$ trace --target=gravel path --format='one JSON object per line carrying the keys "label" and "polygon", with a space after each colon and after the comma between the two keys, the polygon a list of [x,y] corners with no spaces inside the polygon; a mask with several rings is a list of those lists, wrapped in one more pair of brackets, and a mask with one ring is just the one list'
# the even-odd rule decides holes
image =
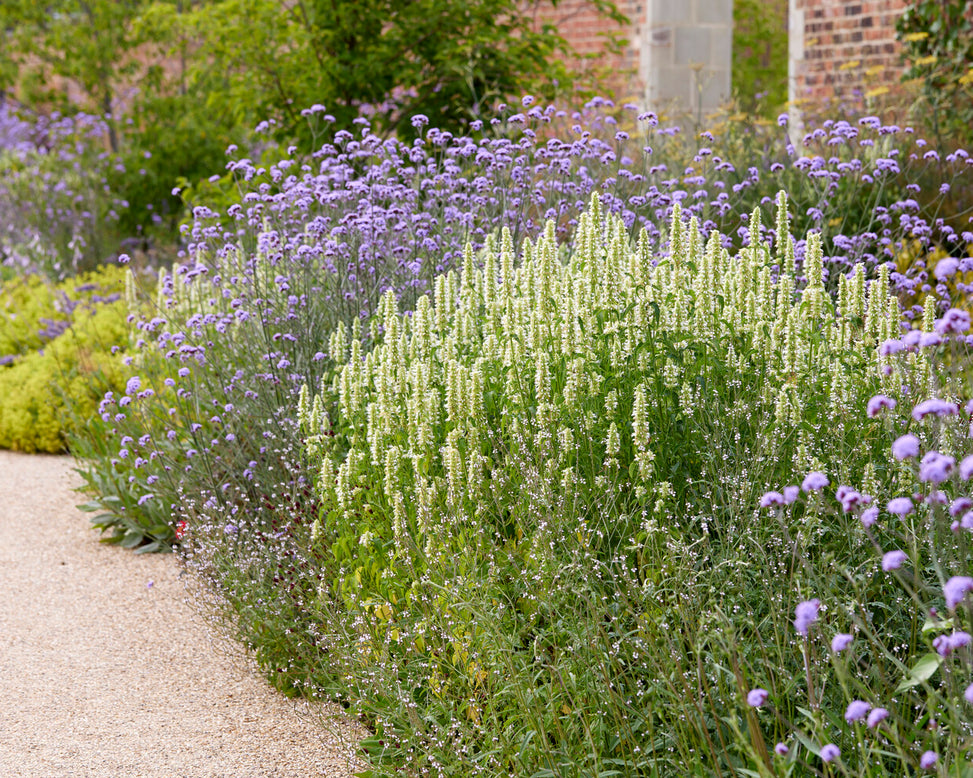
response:
{"label": "gravel path", "polygon": [[85,515],[73,508],[82,498],[71,489],[81,482],[69,457],[25,456],[0,450],[0,775],[4,778],[304,778],[352,775],[353,726],[336,712],[329,727],[278,694],[229,652],[223,650],[185,602],[185,589],[172,555],[137,555],[100,544]]}

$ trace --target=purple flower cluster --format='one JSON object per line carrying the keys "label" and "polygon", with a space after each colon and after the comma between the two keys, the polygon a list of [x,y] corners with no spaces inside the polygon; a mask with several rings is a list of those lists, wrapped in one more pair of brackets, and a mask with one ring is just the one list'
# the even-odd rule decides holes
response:
{"label": "purple flower cluster", "polygon": [[112,230],[129,203],[112,194],[110,182],[121,166],[119,159],[103,150],[107,127],[101,119],[89,115],[17,117],[4,104],[0,109],[0,225],[0,264],[59,278],[92,268],[110,258],[117,242]]}
{"label": "purple flower cluster", "polygon": [[[393,288],[410,299],[428,286],[434,273],[456,265],[468,240],[476,247],[505,224],[515,239],[535,235],[550,218],[563,236],[569,233],[593,190],[601,193],[609,210],[620,214],[631,229],[644,227],[657,243],[676,203],[697,219],[705,236],[716,229],[727,243],[749,244],[751,210],[764,209],[759,238],[777,246],[772,212],[775,195],[783,187],[803,209],[791,215],[796,237],[838,220],[842,226],[823,231],[831,245],[826,261],[838,273],[887,261],[916,246],[959,246],[961,235],[944,219],[924,215],[939,210],[947,194],[921,195],[918,185],[890,186],[900,168],[924,168],[935,164],[923,156],[923,143],[911,130],[887,127],[869,117],[858,123],[828,121],[808,132],[796,148],[782,129],[769,129],[767,138],[688,136],[678,127],[661,127],[655,115],[597,98],[577,112],[533,103],[488,123],[474,122],[471,135],[456,135],[430,127],[427,117],[413,118],[420,137],[411,143],[376,135],[365,114],[356,120],[354,131],[340,130],[307,161],[286,153],[274,164],[262,165],[246,157],[234,157],[227,165],[240,190],[239,201],[222,214],[199,202],[187,232],[189,258],[203,247],[212,253],[261,250],[274,264],[313,261],[331,273],[337,286],[332,298],[350,314],[353,308],[371,311],[384,289]],[[898,289],[907,294],[927,289],[925,264],[920,259],[913,267],[892,275]],[[944,169],[952,183],[972,172],[969,158],[951,154]],[[795,239],[798,262],[803,257],[804,240]],[[858,204],[867,200],[873,205],[864,213]],[[958,261],[957,271],[966,270],[966,260]],[[750,157],[758,145],[764,153]]]}

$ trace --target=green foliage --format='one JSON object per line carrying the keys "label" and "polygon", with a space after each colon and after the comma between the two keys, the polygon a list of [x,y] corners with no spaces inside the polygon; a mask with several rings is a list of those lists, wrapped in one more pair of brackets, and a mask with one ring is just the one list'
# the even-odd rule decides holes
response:
{"label": "green foliage", "polygon": [[787,22],[788,0],[735,0],[733,7],[734,18],[732,72],[732,86],[735,99],[746,112],[759,112],[771,117],[776,116],[788,99],[788,31]]}
{"label": "green foliage", "polygon": [[[146,25],[174,48],[192,40],[193,54],[185,76],[189,91],[203,97],[206,111],[229,118],[233,124],[250,123],[262,118],[275,118],[285,135],[307,132],[299,111],[315,103],[326,105],[341,127],[348,127],[362,103],[374,105],[383,130],[411,132],[406,119],[417,112],[429,115],[436,126],[451,130],[477,117],[492,103],[556,79],[565,87],[571,79],[557,54],[569,50],[565,41],[551,25],[534,30],[530,7],[510,0],[419,0],[370,0],[366,3],[313,0],[284,9],[274,0],[223,0],[198,4],[187,13],[171,2],[157,2],[146,15]],[[597,10],[619,21],[624,19],[610,1],[598,0]]]}
{"label": "green foliage", "polygon": [[112,0],[58,0],[41,5],[27,0],[11,0],[0,7],[0,28],[5,34],[4,49],[17,67],[17,82],[0,83],[0,88],[19,86],[27,103],[45,103],[69,112],[76,110],[67,91],[61,88],[65,79],[78,86],[86,103],[80,107],[109,119],[111,150],[118,151],[118,138],[114,118],[122,85],[136,82],[142,67],[134,53],[143,40],[130,22],[145,4],[142,0],[119,2]]}
{"label": "green foliage", "polygon": [[[858,424],[867,398],[881,388],[896,395],[925,369],[921,363],[882,379],[877,344],[893,336],[898,307],[884,275],[866,287],[863,274],[841,279],[836,300],[823,290],[820,236],[810,236],[800,285],[789,242],[774,251],[760,241],[759,213],[752,217],[750,246],[731,257],[716,234],[704,245],[695,225],[674,217],[665,254],[654,263],[645,237],[632,246],[620,221],[605,216],[594,198],[569,249],[558,248],[552,229],[535,244],[525,243],[520,264],[508,235],[442,277],[407,317],[388,295],[365,347],[359,333],[339,327],[328,349],[339,364],[317,398],[304,392],[299,410],[311,459],[320,461],[318,519],[288,539],[289,554],[262,574],[269,579],[297,576],[290,595],[307,600],[316,639],[311,650],[277,635],[307,666],[291,663],[291,683],[316,685],[352,700],[377,731],[364,746],[379,771],[424,770],[443,760],[458,774],[581,774],[645,775],[695,764],[730,769],[752,765],[755,754],[725,745],[745,723],[740,684],[732,668],[761,650],[747,630],[718,616],[740,607],[757,624],[786,629],[790,594],[777,606],[782,577],[794,593],[807,583],[787,533],[800,537],[800,553],[816,561],[871,553],[859,529],[854,539],[799,514],[784,528],[753,510],[765,490],[823,466],[849,482],[864,478],[885,434]],[[238,619],[247,640],[268,650],[250,614]],[[723,700],[718,711],[686,712],[686,698]],[[799,659],[784,649],[773,656],[785,673],[800,674]],[[848,584],[829,571],[829,591],[846,592]],[[780,234],[787,234],[784,199],[779,204]],[[263,590],[244,583],[248,598]]]}
{"label": "green foliage", "polygon": [[62,452],[66,450],[66,437],[73,424],[87,424],[105,391],[117,387],[121,379],[118,362],[111,354],[111,349],[128,343],[127,309],[124,300],[118,297],[124,286],[121,268],[110,267],[77,278],[56,287],[33,277],[4,284],[0,298],[0,341],[8,356],[17,356],[0,369],[0,447],[30,452]]}
{"label": "green foliage", "polygon": [[943,140],[947,138],[967,147],[973,139],[973,73],[973,17],[968,4],[962,0],[920,0],[909,3],[896,23],[897,38],[902,45],[908,67],[902,78],[918,82],[921,99],[916,107],[917,116],[931,125],[940,148],[944,147]]}

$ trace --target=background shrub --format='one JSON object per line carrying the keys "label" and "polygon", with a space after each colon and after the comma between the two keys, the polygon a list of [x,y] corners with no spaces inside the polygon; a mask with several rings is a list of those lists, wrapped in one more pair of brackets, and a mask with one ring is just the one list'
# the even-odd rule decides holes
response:
{"label": "background shrub", "polygon": [[4,352],[0,369],[0,447],[29,452],[61,453],[66,450],[67,434],[77,424],[86,424],[106,390],[119,384],[122,367],[112,355],[115,350],[128,344],[127,308],[123,296],[123,273],[119,267],[107,267],[56,285],[34,276],[5,283],[0,291],[0,351]]}

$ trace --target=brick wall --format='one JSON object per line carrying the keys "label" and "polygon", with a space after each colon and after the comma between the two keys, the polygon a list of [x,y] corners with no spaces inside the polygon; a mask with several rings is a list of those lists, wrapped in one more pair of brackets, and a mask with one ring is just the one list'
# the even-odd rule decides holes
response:
{"label": "brick wall", "polygon": [[858,101],[861,96],[887,88],[894,89],[903,71],[899,46],[895,37],[895,23],[908,4],[907,0],[791,0],[790,14],[791,74],[791,101],[817,103],[829,99]]}
{"label": "brick wall", "polygon": [[[621,26],[598,15],[587,0],[561,0],[556,7],[544,2],[535,2],[536,20],[552,24],[582,56],[591,57],[575,64],[594,76],[595,86],[608,86],[618,99],[631,100],[658,110],[671,109],[709,112],[729,98],[732,25],[732,0],[616,0],[617,8],[629,18],[629,25]],[[606,34],[618,34],[625,42],[618,53],[604,53]]]}
{"label": "brick wall", "polygon": [[[814,104],[829,100],[858,102],[867,93],[885,88],[895,91],[904,68],[895,36],[895,22],[908,4],[908,0],[790,0],[788,13],[790,58],[789,99],[798,105]],[[632,22],[626,29],[597,15],[587,0],[561,0],[555,9],[543,1],[535,4],[537,18],[551,23],[581,54],[593,57],[580,64],[603,75],[619,96],[632,97],[644,104],[663,102],[675,95],[670,87],[681,80],[662,71],[672,67],[663,50],[675,42],[672,20],[688,15],[685,39],[705,28],[705,15],[723,4],[724,0],[617,0],[618,7]],[[619,33],[628,41],[619,54],[603,55],[605,33]],[[713,54],[714,46],[695,47],[689,57],[697,62]],[[716,88],[708,104],[718,97]]]}
{"label": "brick wall", "polygon": [[[645,16],[645,0],[616,0],[617,8],[630,19],[630,25],[622,26],[598,14],[588,0],[561,0],[555,8],[548,2],[537,2],[532,6],[536,24],[547,23],[553,25],[578,53],[580,58],[568,64],[583,74],[582,79],[586,86],[607,87],[619,98],[629,98],[640,95],[643,88],[638,77],[640,36]],[[624,41],[618,52],[608,52],[606,43],[614,35]]]}

